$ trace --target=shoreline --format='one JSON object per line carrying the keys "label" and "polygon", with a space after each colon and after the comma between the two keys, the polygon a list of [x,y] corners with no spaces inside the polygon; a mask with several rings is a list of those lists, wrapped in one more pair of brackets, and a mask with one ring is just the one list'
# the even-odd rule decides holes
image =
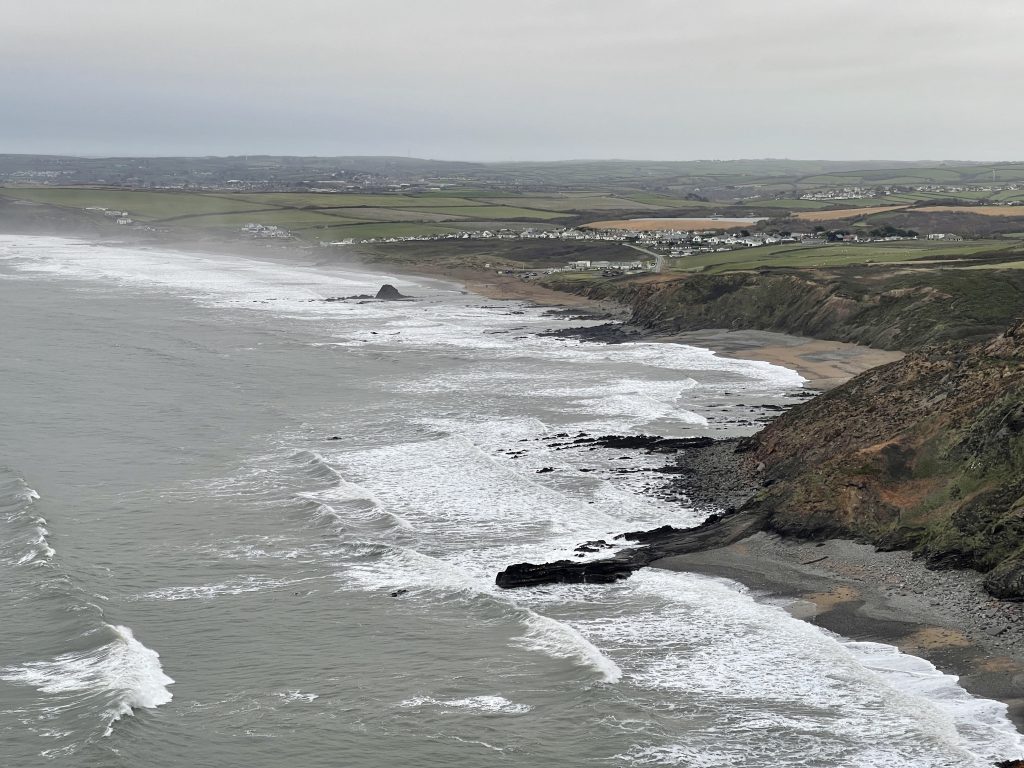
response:
{"label": "shoreline", "polygon": [[[627,321],[631,313],[627,307],[611,300],[599,300],[547,288],[511,275],[498,275],[496,271],[468,268],[453,268],[368,262],[353,254],[292,243],[220,240],[216,238],[202,240],[134,233],[83,231],[79,229],[57,233],[25,232],[0,228],[0,233],[75,238],[112,246],[282,259],[301,258],[311,263],[325,266],[346,265],[377,273],[385,280],[389,275],[421,277],[461,284],[466,291],[494,300],[528,302],[540,307],[555,309],[576,309],[604,319]],[[795,370],[806,379],[808,389],[826,391],[873,367],[900,359],[904,353],[876,349],[856,344],[823,340],[770,331],[710,329],[665,335],[639,330],[632,341],[680,343],[706,348],[724,357],[766,362]]]}
{"label": "shoreline", "polygon": [[[872,546],[846,540],[800,541],[760,532],[724,547],[654,560],[649,566],[731,580],[749,589],[757,600],[780,602],[790,615],[850,640],[884,643],[931,663],[939,672],[956,677],[959,685],[972,696],[1004,703],[1007,718],[1019,732],[1024,733],[1024,605],[997,600],[983,591],[981,573],[961,570],[931,571],[905,551],[876,552]],[[768,331],[709,329],[671,334],[636,333],[630,341],[677,343],[706,348],[724,357],[767,362],[794,370],[805,378],[805,388],[825,392],[874,367],[900,360],[905,353]],[[510,290],[509,281],[522,284],[521,280],[487,281],[478,275],[444,274],[447,279],[462,280],[466,289],[493,299],[530,301],[541,306],[608,311],[607,303],[527,285],[527,290]],[[629,310],[618,306],[620,318]]]}
{"label": "shoreline", "polygon": [[939,671],[957,676],[960,686],[976,697],[999,701],[1007,706],[1007,716],[1019,731],[1024,732],[1024,606],[991,598],[981,587],[982,575],[971,571],[931,571],[905,551],[876,552],[872,546],[839,539],[818,542],[793,540],[762,532],[724,547],[654,560],[651,567],[728,579],[746,586],[758,600],[783,601],[789,614],[848,639],[886,643],[932,663]]}
{"label": "shoreline", "polygon": [[805,387],[812,390],[827,391],[872,368],[902,359],[904,352],[882,350],[850,343],[817,339],[770,331],[710,329],[653,337],[649,340],[679,343],[708,348],[724,357],[767,362],[797,371],[806,380]]}
{"label": "shoreline", "polygon": [[[852,343],[818,339],[779,332],[752,329],[735,330],[714,328],[666,334],[637,329],[628,340],[638,342],[678,343],[707,349],[723,357],[765,362],[794,370],[806,380],[805,388],[818,391],[827,391],[872,368],[902,359],[905,353],[899,351],[883,350]],[[395,269],[396,273],[443,279],[462,283],[466,290],[494,300],[529,302],[541,307],[560,309],[577,309],[628,322],[630,309],[616,302],[597,300],[575,294],[557,291],[511,276],[470,269]]]}
{"label": "shoreline", "polygon": [[[1024,606],[993,599],[981,590],[981,575],[971,571],[929,571],[906,552],[876,552],[869,546],[841,540],[818,542],[787,540],[760,533],[725,547],[669,557],[651,563],[657,567],[731,579],[750,588],[760,600],[786,600],[791,615],[851,639],[887,643],[932,662],[939,670],[959,676],[962,687],[973,695],[1006,703],[1010,721],[1024,733]],[[765,331],[711,330],[668,335],[636,334],[629,341],[691,344],[709,349],[722,356],[765,361],[799,371],[810,389],[829,389],[863,371],[903,356],[858,345],[818,340]],[[382,275],[408,275],[459,282],[469,291],[491,299],[523,301],[554,308],[623,314],[624,307],[542,288],[509,276],[492,276],[475,270],[408,270],[353,260],[348,263]],[[277,257],[299,256],[316,261],[317,249],[273,248]],[[119,244],[137,247],[204,250],[199,244]],[[344,259],[319,259],[324,266],[344,264]],[[257,249],[243,248],[245,255],[260,256]],[[211,245],[206,251],[231,252]]]}

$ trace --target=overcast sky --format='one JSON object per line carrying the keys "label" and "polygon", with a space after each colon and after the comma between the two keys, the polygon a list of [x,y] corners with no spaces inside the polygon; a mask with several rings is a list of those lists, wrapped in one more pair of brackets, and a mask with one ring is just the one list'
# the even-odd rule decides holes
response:
{"label": "overcast sky", "polygon": [[818,159],[1024,159],[1024,0],[344,0],[0,0],[0,152],[92,154],[382,154],[472,160],[603,158],[668,159],[775,157]]}

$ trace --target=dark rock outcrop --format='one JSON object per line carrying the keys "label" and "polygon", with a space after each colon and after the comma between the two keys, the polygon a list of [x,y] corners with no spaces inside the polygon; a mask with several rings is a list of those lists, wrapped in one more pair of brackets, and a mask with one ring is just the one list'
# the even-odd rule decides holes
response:
{"label": "dark rock outcrop", "polygon": [[402,294],[401,294],[392,284],[384,284],[379,290],[374,298],[385,301],[404,300],[411,298]]}
{"label": "dark rock outcrop", "polygon": [[680,529],[666,526],[650,531],[634,531],[615,537],[638,542],[645,546],[620,550],[613,558],[581,562],[562,560],[544,564],[522,563],[511,565],[496,576],[496,584],[505,589],[556,583],[586,583],[595,584],[610,583],[627,578],[634,572],[656,560],[675,555],[726,546],[763,529],[766,521],[764,515],[755,511],[743,511],[732,514],[712,517],[693,529]]}
{"label": "dark rock outcrop", "polygon": [[713,444],[715,440],[709,437],[668,438],[653,435],[606,435],[597,437],[578,437],[570,443],[575,446],[588,446],[618,449],[624,449],[644,450],[649,453],[674,453],[678,451],[696,448],[704,448]]}
{"label": "dark rock outcrop", "polygon": [[576,583],[607,584],[626,578],[647,563],[625,558],[614,558],[580,563],[568,560],[562,560],[541,564],[523,563],[512,565],[497,575],[496,585],[504,589],[555,583]]}

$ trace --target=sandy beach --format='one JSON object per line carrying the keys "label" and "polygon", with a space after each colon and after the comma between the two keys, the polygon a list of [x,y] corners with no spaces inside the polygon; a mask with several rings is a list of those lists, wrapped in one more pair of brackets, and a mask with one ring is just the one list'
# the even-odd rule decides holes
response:
{"label": "sandy beach", "polygon": [[765,361],[798,371],[807,381],[806,386],[811,389],[826,391],[871,368],[901,359],[903,352],[880,350],[856,344],[815,339],[768,331],[737,331],[710,329],[653,338],[658,340],[682,343],[709,348],[726,357]]}
{"label": "sandy beach", "polygon": [[[876,349],[857,344],[808,338],[773,331],[709,329],[667,335],[649,334],[641,330],[636,340],[681,343],[710,349],[723,356],[768,362],[795,370],[805,378],[809,389],[826,391],[871,368],[901,359],[903,352]],[[577,295],[553,290],[516,277],[472,270],[454,270],[417,272],[462,282],[468,290],[492,299],[527,301],[541,306],[587,310],[597,315],[606,315],[625,321],[630,315],[629,308],[610,301],[598,301]]]}

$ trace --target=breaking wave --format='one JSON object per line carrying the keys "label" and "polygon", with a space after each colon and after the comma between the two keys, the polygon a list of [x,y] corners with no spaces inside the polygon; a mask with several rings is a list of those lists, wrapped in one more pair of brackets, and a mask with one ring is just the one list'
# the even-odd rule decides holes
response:
{"label": "breaking wave", "polygon": [[109,735],[115,722],[139,708],[154,708],[171,701],[172,695],[168,688],[175,681],[164,673],[157,652],[139,642],[127,626],[103,624],[101,630],[106,642],[85,650],[68,652],[46,661],[31,662],[0,669],[0,680],[32,687],[43,693],[59,698],[58,706],[64,708],[78,704],[93,706],[91,702],[100,701],[99,718],[104,728],[104,735]]}

